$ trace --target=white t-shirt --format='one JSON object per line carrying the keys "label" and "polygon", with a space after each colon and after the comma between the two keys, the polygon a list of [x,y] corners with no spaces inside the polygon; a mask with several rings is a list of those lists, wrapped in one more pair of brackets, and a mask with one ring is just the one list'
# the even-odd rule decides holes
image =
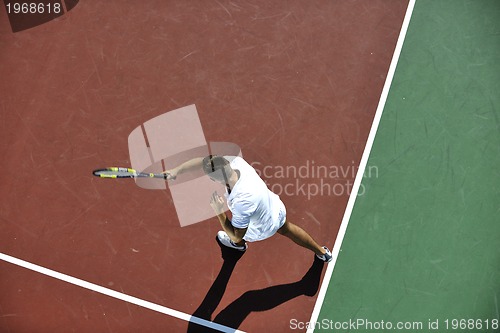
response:
{"label": "white t-shirt", "polygon": [[285,207],[279,196],[269,190],[264,182],[259,176],[253,167],[240,157],[224,157],[230,161],[230,166],[235,170],[239,170],[239,178],[228,196],[226,191],[227,204],[232,214],[231,224],[237,228],[248,228],[243,238],[248,242],[263,240],[270,237],[275,234],[280,227],[284,224],[286,217],[286,212]]}

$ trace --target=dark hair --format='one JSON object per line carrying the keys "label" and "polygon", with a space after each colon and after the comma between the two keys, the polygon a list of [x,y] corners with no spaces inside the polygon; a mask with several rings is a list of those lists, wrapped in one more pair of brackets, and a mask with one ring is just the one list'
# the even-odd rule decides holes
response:
{"label": "dark hair", "polygon": [[224,171],[225,166],[229,164],[229,161],[224,158],[225,157],[214,155],[209,155],[203,159],[203,169],[205,173],[206,174],[210,174],[215,172],[219,170]]}
{"label": "dark hair", "polygon": [[218,178],[216,175],[220,173],[222,174],[223,180],[226,186],[228,193],[231,193],[231,189],[228,180],[228,176],[226,173],[226,166],[231,163],[222,156],[213,155],[209,155],[203,159],[203,169],[205,173],[210,176],[213,180]]}

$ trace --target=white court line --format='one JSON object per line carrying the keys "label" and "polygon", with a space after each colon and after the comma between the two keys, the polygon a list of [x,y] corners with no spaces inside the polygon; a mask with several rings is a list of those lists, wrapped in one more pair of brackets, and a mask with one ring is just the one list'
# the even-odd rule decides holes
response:
{"label": "white court line", "polygon": [[352,190],[334,246],[332,253],[333,259],[328,265],[316,302],[310,321],[310,328],[307,329],[307,333],[313,333],[326,295],[327,290],[331,280],[333,272],[346,231],[363,176],[383,111],[401,52],[416,0],[410,0],[408,6],[388,72],[377,108],[376,112],[367,141],[360,163],[359,167]]}
{"label": "white court line", "polygon": [[223,332],[232,333],[245,333],[245,332],[231,328],[203,319],[175,310],[147,301],[128,295],[82,280],[71,276],[54,271],[2,253],[0,253],[0,259],[13,264],[66,282],[102,294],[121,300],[158,312],[183,320],[190,322]]}

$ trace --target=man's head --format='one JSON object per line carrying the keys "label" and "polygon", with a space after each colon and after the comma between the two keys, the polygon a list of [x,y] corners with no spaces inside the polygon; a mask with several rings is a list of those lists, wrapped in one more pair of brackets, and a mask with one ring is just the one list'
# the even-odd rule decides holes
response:
{"label": "man's head", "polygon": [[212,180],[225,184],[227,184],[229,178],[231,174],[232,170],[229,164],[229,161],[224,158],[225,157],[214,155],[209,155],[203,159],[203,167],[204,173],[208,175]]}

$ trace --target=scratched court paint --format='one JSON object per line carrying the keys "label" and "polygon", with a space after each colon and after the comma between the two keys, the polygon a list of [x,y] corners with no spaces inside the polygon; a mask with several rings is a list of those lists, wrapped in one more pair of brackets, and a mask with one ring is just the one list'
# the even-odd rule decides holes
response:
{"label": "scratched court paint", "polygon": [[[220,249],[214,239],[219,227],[216,218],[181,228],[169,190],[149,190],[138,187],[133,181],[105,181],[90,174],[96,167],[130,165],[127,137],[136,127],[168,111],[195,103],[207,142],[231,142],[240,146],[246,161],[264,166],[301,166],[313,159],[317,165],[351,166],[359,161],[382,88],[407,3],[393,0],[319,1],[152,1],[83,1],[60,19],[14,34],[7,20],[0,20],[0,55],[1,125],[3,171],[0,175],[0,252],[187,314],[193,314],[204,300],[221,269]],[[186,332],[188,323],[91,292],[3,263],[0,279],[0,329],[32,332],[41,327],[51,332],[150,331]],[[262,295],[261,303],[272,304],[272,291],[301,280],[311,266],[313,257],[278,235],[271,240],[253,244],[237,264],[214,316],[224,309],[233,309],[247,295]],[[312,233],[323,244],[332,247],[348,196],[306,196],[283,194],[288,217]],[[301,295],[292,299],[264,311],[248,311],[238,329],[249,332],[289,332],[289,319],[309,320],[316,296]],[[284,185],[294,179],[276,177],[267,181]]]}

